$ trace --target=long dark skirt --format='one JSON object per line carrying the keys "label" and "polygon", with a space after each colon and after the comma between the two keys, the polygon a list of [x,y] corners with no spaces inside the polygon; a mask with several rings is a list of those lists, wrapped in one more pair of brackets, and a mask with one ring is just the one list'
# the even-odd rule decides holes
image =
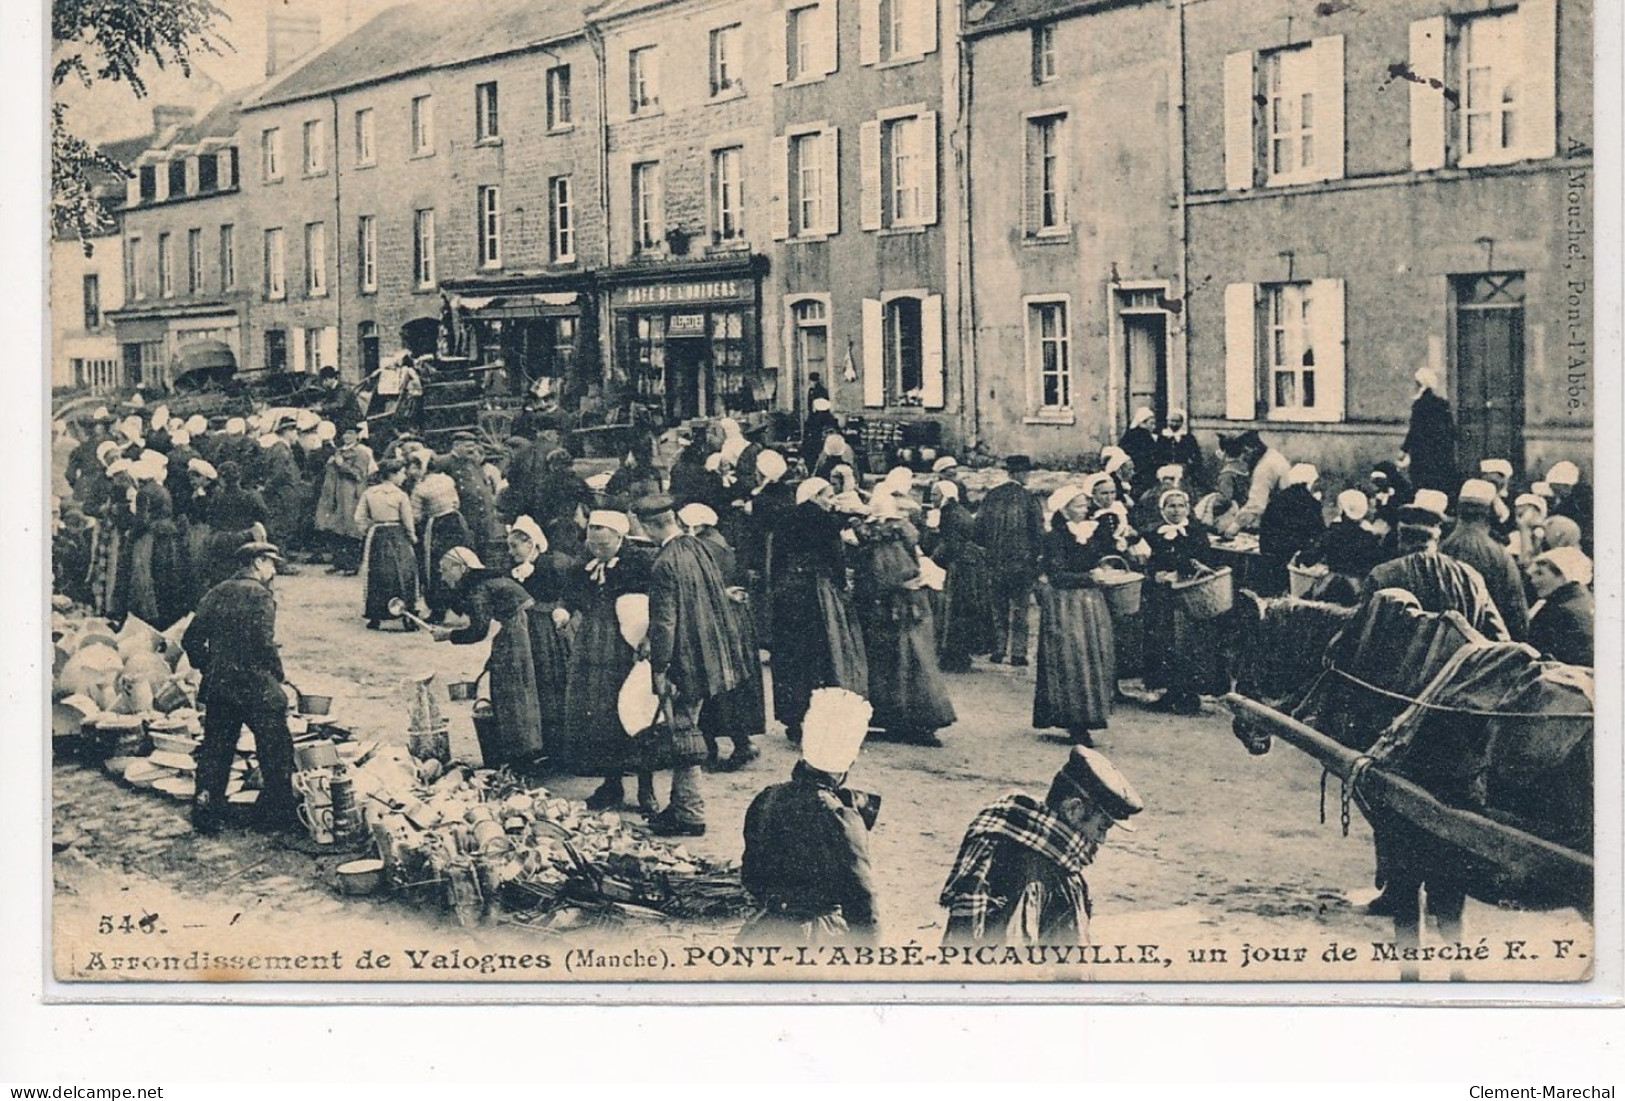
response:
{"label": "long dark skirt", "polygon": [[990,654],[994,644],[994,608],[985,551],[978,545],[967,543],[945,568],[947,575],[943,590],[933,601],[938,656],[944,671],[968,671],[971,657]]}
{"label": "long dark skirt", "polygon": [[438,563],[447,552],[459,546],[474,548],[468,527],[460,512],[454,511],[425,520],[421,543],[423,552],[421,574],[427,607],[431,614],[442,613],[449,609],[452,599],[452,590],[440,579]]}
{"label": "long dark skirt", "polygon": [[187,600],[189,593],[183,539],[172,522],[166,522],[155,529],[144,532],[130,543],[130,583],[128,611],[160,630],[167,629],[189,611]]}
{"label": "long dark skirt", "polygon": [[936,660],[934,623],[927,593],[921,589],[897,592],[875,609],[863,623],[868,664],[869,699],[874,709],[872,725],[895,734],[928,733],[953,724],[957,717]]}
{"label": "long dark skirt", "polygon": [[1103,594],[1096,588],[1063,589],[1044,583],[1036,587],[1040,614],[1040,625],[1033,716],[1033,727],[1078,730],[1105,728],[1109,719],[1116,678],[1114,638],[1109,610]]}
{"label": "long dark skirt", "polygon": [[551,622],[552,606],[535,605],[528,611],[530,642],[538,701],[545,726],[551,731],[563,724],[565,717],[565,701],[569,671],[569,645],[565,635]]}
{"label": "long dark skirt", "polygon": [[707,738],[745,739],[764,733],[766,726],[766,702],[759,658],[759,638],[752,604],[748,597],[742,602],[729,602],[748,660],[749,675],[745,681],[733,689],[706,701],[700,713],[699,728]]}
{"label": "long dark skirt", "polygon": [[1145,677],[1147,685],[1164,688],[1175,696],[1190,697],[1204,693],[1215,694],[1224,691],[1223,654],[1211,624],[1193,622],[1180,610],[1178,599],[1166,585],[1148,582],[1143,587],[1142,619],[1144,626]]}
{"label": "long dark skirt", "polygon": [[501,628],[493,638],[487,666],[495,726],[480,742],[483,765],[493,768],[528,762],[543,751],[543,719],[538,702],[528,609],[522,608],[511,618],[501,621]]}
{"label": "long dark skirt", "polygon": [[365,595],[364,615],[368,620],[391,618],[388,605],[392,598],[400,597],[410,610],[415,610],[417,595],[417,572],[413,545],[403,528],[396,524],[379,524],[369,530],[364,549]]}
{"label": "long dark skirt", "polygon": [[551,747],[553,765],[560,771],[583,776],[619,776],[648,767],[644,743],[656,740],[645,737],[634,740],[625,731],[618,716],[618,695],[635,661],[635,653],[622,638],[612,602],[601,602],[581,612],[571,646],[563,723],[558,729]]}
{"label": "long dark skirt", "polygon": [[854,621],[847,596],[828,577],[798,573],[780,580],[774,590],[774,617],[779,624],[797,624],[798,630],[783,630],[772,656],[774,716],[792,730],[799,727],[808,707],[813,689],[835,685],[868,697],[868,663],[862,636]]}
{"label": "long dark skirt", "polygon": [[210,576],[210,559],[216,533],[211,525],[200,519],[192,519],[186,526],[186,556],[190,588],[191,606],[195,608],[197,602],[207,590]]}

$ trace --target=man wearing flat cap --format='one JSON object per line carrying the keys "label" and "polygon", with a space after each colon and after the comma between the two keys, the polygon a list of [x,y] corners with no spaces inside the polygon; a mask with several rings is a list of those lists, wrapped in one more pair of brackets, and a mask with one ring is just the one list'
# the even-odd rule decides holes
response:
{"label": "man wearing flat cap", "polygon": [[1113,825],[1132,830],[1129,819],[1144,808],[1143,800],[1107,757],[1092,748],[1074,746],[1043,801],[1016,792],[983,809],[969,826],[939,901],[949,912],[944,945],[1088,945],[1092,908],[1084,874]]}
{"label": "man wearing flat cap", "polygon": [[1526,637],[1528,628],[1528,610],[1521,571],[1508,548],[1494,535],[1495,505],[1499,498],[1494,484],[1484,479],[1469,479],[1459,488],[1457,500],[1457,523],[1450,535],[1442,540],[1439,548],[1442,553],[1473,568],[1480,574],[1513,640],[1521,641]]}
{"label": "man wearing flat cap", "polygon": [[197,781],[191,816],[195,831],[206,834],[217,833],[225,823],[226,787],[242,726],[252,730],[264,784],[255,807],[258,828],[268,831],[297,828],[291,783],[294,755],[287,720],[287,701],[282,688],[284,674],[275,638],[276,606],[271,586],[282,558],[275,544],[251,541],[237,550],[238,573],[205,593],[181,642],[189,660],[203,675],[199,697],[205,708],[203,742],[197,753]]}
{"label": "man wearing flat cap", "polygon": [[641,498],[635,505],[637,516],[658,550],[650,573],[648,647],[654,689],[666,708],[672,742],[672,776],[669,806],[651,821],[651,830],[661,836],[699,836],[705,833],[704,802],[700,789],[700,767],[707,757],[707,746],[697,724],[703,704],[747,681],[752,655],[747,655],[729,605],[726,583],[711,552],[693,536],[684,533],[677,521],[672,500],[664,495]]}
{"label": "man wearing flat cap", "polygon": [[1038,557],[1044,538],[1044,519],[1040,503],[1024,486],[1033,464],[1027,455],[1010,455],[1004,465],[1009,479],[987,492],[976,515],[975,541],[986,550],[989,559],[994,618],[992,661],[998,663],[1008,658],[1013,667],[1028,665],[1029,607],[1038,572]]}
{"label": "man wearing flat cap", "polygon": [[1360,588],[1362,605],[1383,589],[1396,588],[1412,593],[1426,612],[1457,611],[1490,641],[1510,641],[1508,629],[1479,571],[1439,551],[1439,541],[1449,501],[1441,490],[1418,489],[1412,503],[1399,508],[1397,531],[1399,556],[1372,568]]}

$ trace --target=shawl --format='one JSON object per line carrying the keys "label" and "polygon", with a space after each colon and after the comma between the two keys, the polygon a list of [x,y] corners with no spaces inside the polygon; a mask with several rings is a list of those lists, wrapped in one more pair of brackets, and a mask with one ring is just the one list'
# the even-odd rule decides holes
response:
{"label": "shawl", "polygon": [[1044,804],[1026,794],[1014,793],[982,809],[970,824],[939,900],[953,918],[969,919],[978,936],[985,928],[989,915],[1005,908],[1011,900],[993,895],[990,883],[1001,842],[1015,843],[1064,870],[1068,904],[1080,909],[1087,917],[1092,913],[1083,873],[1094,857],[1088,841]]}

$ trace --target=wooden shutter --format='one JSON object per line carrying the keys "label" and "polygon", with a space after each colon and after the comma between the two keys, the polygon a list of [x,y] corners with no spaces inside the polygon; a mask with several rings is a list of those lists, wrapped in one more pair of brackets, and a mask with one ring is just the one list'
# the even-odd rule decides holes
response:
{"label": "wooden shutter", "polygon": [[1245,190],[1254,185],[1256,141],[1254,127],[1254,99],[1255,93],[1254,54],[1248,50],[1227,55],[1224,68],[1224,140],[1226,189]]}
{"label": "wooden shutter", "polygon": [[1520,155],[1529,158],[1548,158],[1556,155],[1557,97],[1557,27],[1556,0],[1521,0],[1518,12],[1523,49],[1521,91],[1524,98]]}
{"label": "wooden shutter", "polygon": [[774,22],[769,34],[769,55],[768,62],[772,76],[772,84],[776,86],[784,84],[788,77],[788,29],[790,13],[782,4],[775,3],[771,11]]}
{"label": "wooden shutter", "polygon": [[770,154],[770,199],[772,232],[775,240],[784,240],[792,234],[792,214],[789,184],[789,169],[790,139],[786,136],[778,136],[772,139]]}
{"label": "wooden shutter", "polygon": [[839,0],[821,0],[816,19],[819,30],[819,70],[826,76],[837,72],[839,67]]}
{"label": "wooden shutter", "polygon": [[1256,287],[1250,283],[1237,283],[1226,286],[1224,300],[1225,326],[1225,370],[1226,418],[1232,420],[1251,420],[1255,417],[1257,388],[1256,313]]}
{"label": "wooden shutter", "polygon": [[869,120],[860,125],[860,226],[867,231],[874,231],[883,228],[883,196],[881,162],[882,156],[881,123],[877,120]]}
{"label": "wooden shutter", "polygon": [[1446,44],[1446,20],[1443,15],[1410,23],[1409,32],[1409,62],[1411,78],[1409,86],[1410,132],[1410,165],[1414,171],[1427,171],[1443,167],[1446,159],[1446,105],[1444,96]]}
{"label": "wooden shutter", "polygon": [[860,59],[861,65],[870,66],[877,64],[880,60],[879,39],[879,0],[856,0],[859,4]]}
{"label": "wooden shutter", "polygon": [[286,369],[296,372],[305,372],[306,336],[304,329],[298,326],[291,326],[288,330],[289,359]]}
{"label": "wooden shutter", "polygon": [[838,128],[831,127],[823,131],[821,149],[824,160],[825,201],[823,205],[824,219],[822,230],[825,234],[835,234],[840,231],[841,219],[841,198],[839,141],[840,133]]}
{"label": "wooden shutter", "polygon": [[1310,282],[1311,302],[1310,312],[1311,336],[1315,359],[1315,403],[1312,420],[1326,422],[1339,422],[1345,419],[1345,389],[1346,367],[1345,338],[1345,283],[1339,279],[1320,279]]}
{"label": "wooden shutter", "polygon": [[320,367],[330,366],[339,367],[339,333],[336,326],[328,326],[321,329],[320,348]]}
{"label": "wooden shutter", "polygon": [[1311,47],[1314,76],[1314,139],[1317,176],[1322,179],[1341,179],[1345,174],[1345,63],[1344,36],[1338,35],[1314,40]]}
{"label": "wooden shutter", "polygon": [[865,407],[883,407],[885,403],[885,370],[883,308],[879,300],[866,298],[862,302],[862,369],[863,399]]}
{"label": "wooden shutter", "polygon": [[914,8],[910,14],[917,18],[922,54],[930,55],[938,50],[939,32],[939,0],[910,0]]}
{"label": "wooden shutter", "polygon": [[922,300],[921,315],[922,382],[922,403],[925,408],[942,409],[945,402],[944,318],[942,295],[931,295]]}
{"label": "wooden shutter", "polygon": [[939,219],[939,177],[940,165],[939,142],[939,117],[936,112],[926,111],[919,116],[922,133],[921,141],[927,155],[924,167],[921,188],[921,219],[924,224],[935,225]]}

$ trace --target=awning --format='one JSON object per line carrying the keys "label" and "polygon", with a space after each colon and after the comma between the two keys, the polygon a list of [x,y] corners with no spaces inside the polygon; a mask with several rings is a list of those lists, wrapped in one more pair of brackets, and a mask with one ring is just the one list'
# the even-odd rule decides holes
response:
{"label": "awning", "polygon": [[231,348],[222,341],[210,339],[183,342],[178,349],[179,366],[182,371],[209,369],[229,371],[235,370],[237,365],[235,355]]}
{"label": "awning", "polygon": [[575,292],[537,292],[533,293],[486,296],[454,296],[450,302],[455,309],[465,310],[476,319],[532,318],[541,317],[576,316],[580,314],[580,296]]}

